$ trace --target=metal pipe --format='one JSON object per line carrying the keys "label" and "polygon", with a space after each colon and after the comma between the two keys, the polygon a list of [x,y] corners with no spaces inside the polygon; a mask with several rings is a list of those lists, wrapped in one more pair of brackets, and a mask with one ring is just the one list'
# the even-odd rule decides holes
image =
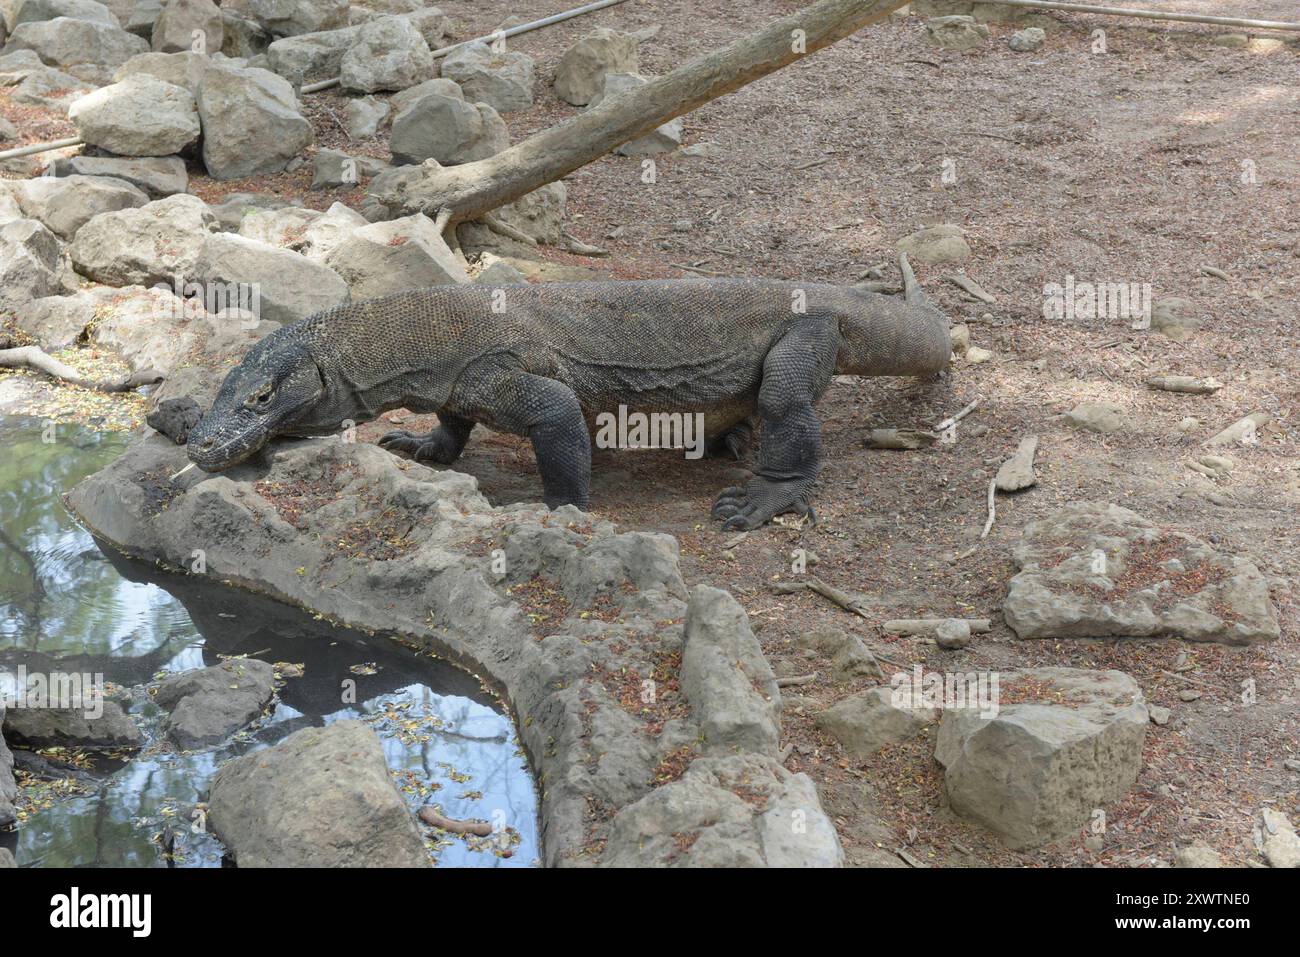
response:
{"label": "metal pipe", "polygon": [[1300,23],[1223,17],[1205,15],[1111,7],[1049,0],[989,0],[1008,6],[1055,10],[1169,21],[1203,23],[1225,26],[1293,31],[1300,31]]}
{"label": "metal pipe", "polygon": [[[480,37],[463,41],[432,51],[433,58],[443,58],[453,51],[470,43],[481,41],[490,41],[500,38],[507,38],[556,24],[584,14],[593,12],[625,2],[627,0],[598,0],[586,5]],[[316,92],[336,86],[341,82],[340,76],[302,86],[299,92],[304,94]]]}
{"label": "metal pipe", "polygon": [[8,159],[37,154],[62,148],[82,145],[84,141],[77,136],[45,143],[32,144],[0,152],[0,160]]}

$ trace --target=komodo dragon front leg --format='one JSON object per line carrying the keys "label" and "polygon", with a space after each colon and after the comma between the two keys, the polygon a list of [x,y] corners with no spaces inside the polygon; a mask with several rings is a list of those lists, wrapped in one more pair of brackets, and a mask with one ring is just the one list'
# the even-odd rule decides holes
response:
{"label": "komodo dragon front leg", "polygon": [[585,510],[588,504],[591,468],[590,437],[579,400],[571,388],[563,382],[529,373],[496,357],[477,361],[464,370],[452,391],[448,407],[438,413],[443,423],[468,423],[470,429],[478,420],[499,431],[528,437],[532,444],[542,481],[544,502],[552,509],[569,503]]}
{"label": "komodo dragon front leg", "polygon": [[379,445],[389,450],[409,453],[417,461],[430,461],[443,465],[450,465],[460,457],[475,425],[475,421],[443,411],[439,415],[439,425],[427,433],[418,434],[403,430],[388,432],[379,439]]}
{"label": "komodo dragon front leg", "polygon": [[837,323],[810,316],[791,328],[766,355],[757,407],[761,421],[761,443],[758,472],[745,486],[723,489],[713,508],[714,517],[723,520],[725,529],[754,529],[786,511],[816,518],[811,503],[811,493],[820,468],[821,452],[820,426],[813,407],[831,381],[839,341]]}

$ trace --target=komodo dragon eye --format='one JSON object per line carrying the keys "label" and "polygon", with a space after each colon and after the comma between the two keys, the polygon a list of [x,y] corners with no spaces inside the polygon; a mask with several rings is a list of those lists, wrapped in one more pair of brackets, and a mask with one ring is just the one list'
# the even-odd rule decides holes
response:
{"label": "komodo dragon eye", "polygon": [[245,401],[245,406],[249,408],[264,408],[271,398],[274,392],[274,387],[268,384],[260,389],[250,394]]}

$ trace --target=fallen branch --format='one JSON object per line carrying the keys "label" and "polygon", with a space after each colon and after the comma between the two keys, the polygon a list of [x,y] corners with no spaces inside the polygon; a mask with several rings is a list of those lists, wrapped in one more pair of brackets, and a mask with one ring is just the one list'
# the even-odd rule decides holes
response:
{"label": "fallen branch", "polygon": [[1261,29],[1300,31],[1300,23],[1293,22],[1258,20],[1124,8],[1120,8],[1049,0],[997,0],[1005,5],[1032,8],[1167,21],[1201,23]]}
{"label": "fallen branch", "polygon": [[62,382],[97,391],[112,393],[130,391],[143,385],[153,384],[162,381],[163,375],[154,370],[135,373],[123,380],[115,381],[94,380],[84,377],[75,369],[53,358],[36,346],[25,346],[16,348],[0,349],[0,367],[13,368],[29,368]]}
{"label": "fallen branch", "polygon": [[982,398],[978,396],[954,415],[944,420],[934,427],[933,431],[936,433],[941,433],[954,426],[973,411],[979,404]]}
{"label": "fallen branch", "polygon": [[[484,212],[480,218],[483,223],[492,231],[506,237],[531,246],[537,246],[537,240],[503,221],[490,212]],[[448,221],[453,213],[446,207],[439,211],[439,217],[445,215]]]}
{"label": "fallen branch", "polygon": [[979,543],[986,539],[995,521],[996,513],[995,499],[996,487],[996,478],[990,480],[987,499],[988,516],[978,542],[969,549],[954,557],[953,562],[960,561],[974,553],[979,548]]}
{"label": "fallen branch", "polygon": [[811,683],[816,680],[816,673],[812,673],[807,675],[799,676],[777,677],[775,681],[778,688],[802,686]]}
{"label": "fallen branch", "polygon": [[911,635],[922,635],[932,633],[938,625],[948,620],[958,620],[965,621],[972,633],[988,633],[991,628],[991,619],[959,619],[931,618],[929,619],[896,619],[883,621],[880,627],[886,634]]}
{"label": "fallen branch", "polygon": [[419,809],[418,816],[423,822],[432,826],[452,833],[467,834],[483,837],[490,836],[493,830],[492,824],[487,822],[462,820],[453,819],[445,816],[428,805]]}

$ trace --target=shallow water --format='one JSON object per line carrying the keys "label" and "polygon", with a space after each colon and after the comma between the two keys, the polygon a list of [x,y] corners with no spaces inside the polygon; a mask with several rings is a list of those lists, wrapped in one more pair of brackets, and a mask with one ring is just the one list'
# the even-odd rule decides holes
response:
{"label": "shallow water", "polygon": [[[0,833],[0,844],[13,850],[20,866],[220,866],[225,850],[193,823],[211,775],[228,758],[266,747],[299,729],[349,718],[370,721],[380,735],[394,780],[413,809],[433,801],[451,818],[484,818],[498,824],[498,833],[487,839],[443,838],[423,829],[438,866],[530,866],[538,860],[536,789],[510,720],[470,674],[395,641],[331,626],[289,606],[191,576],[169,574],[100,546],[61,504],[61,494],[118,455],[126,439],[65,425],[45,434],[37,420],[0,417],[0,684],[12,685],[17,670],[94,674],[125,690],[169,673],[218,664],[224,656],[241,655],[302,666],[302,677],[287,677],[271,714],[215,750],[177,754],[157,733],[164,716],[143,690],[130,696],[129,707],[149,736],[149,744],[129,761],[93,756],[75,773],[76,789],[42,783],[23,791],[28,815],[14,832]],[[15,750],[19,768],[36,759]]]}

